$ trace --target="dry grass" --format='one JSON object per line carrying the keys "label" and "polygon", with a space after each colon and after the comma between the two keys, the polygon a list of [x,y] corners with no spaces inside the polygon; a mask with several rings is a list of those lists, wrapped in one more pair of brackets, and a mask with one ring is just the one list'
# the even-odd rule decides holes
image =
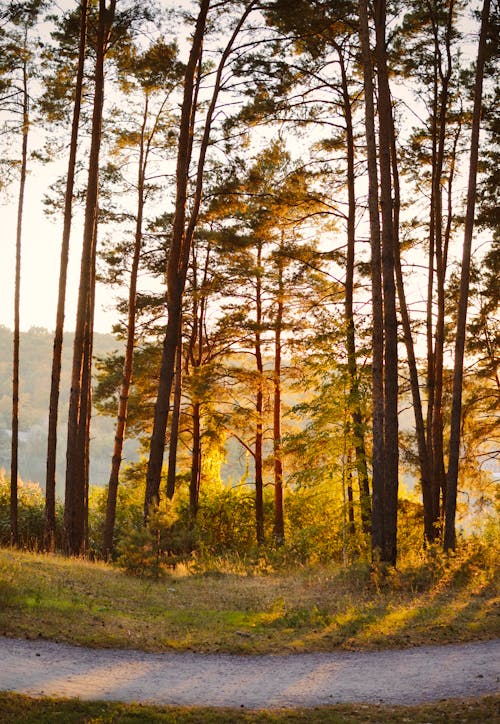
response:
{"label": "dry grass", "polygon": [[0,633],[12,636],[49,639],[97,647],[137,648],[148,651],[191,650],[208,652],[273,653],[397,647],[492,638],[499,634],[498,561],[495,552],[476,548],[455,559],[433,558],[402,566],[401,570],[383,578],[362,565],[348,569],[322,567],[296,570],[292,573],[253,573],[222,568],[201,574],[180,570],[158,583],[128,577],[111,566],[55,556],[0,550]]}
{"label": "dry grass", "polygon": [[257,712],[225,709],[158,707],[57,699],[34,699],[24,696],[0,693],[0,708],[3,724],[79,724],[86,723],[98,724],[111,723],[130,724],[137,722],[166,722],[182,724],[226,724],[249,723],[274,724],[281,722],[316,724],[392,724],[398,722],[440,724],[455,722],[463,724],[476,724],[480,722],[491,724],[500,721],[500,696],[492,696],[474,700],[462,700],[408,707],[398,707],[363,705],[340,705],[329,707],[320,707],[304,710],[261,711]]}

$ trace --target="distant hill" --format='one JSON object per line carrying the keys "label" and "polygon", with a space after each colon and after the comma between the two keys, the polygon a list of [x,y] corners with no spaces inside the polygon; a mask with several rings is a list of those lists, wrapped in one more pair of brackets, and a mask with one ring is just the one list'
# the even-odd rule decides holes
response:
{"label": "distant hill", "polygon": [[[44,328],[34,327],[27,332],[22,332],[20,339],[20,365],[19,472],[21,479],[39,482],[44,488],[48,414],[52,359],[53,334]],[[12,356],[12,331],[0,325],[0,467],[10,471]],[[107,483],[114,436],[114,419],[99,416],[94,411],[91,434],[91,457],[90,478],[92,483],[103,485]],[[62,495],[64,486],[67,412],[70,387],[73,333],[67,333],[64,338],[58,433],[57,484],[58,495]],[[94,354],[100,356],[118,349],[120,345],[112,335],[96,333],[94,337]],[[128,441],[124,454],[128,459],[135,458],[136,441]]]}

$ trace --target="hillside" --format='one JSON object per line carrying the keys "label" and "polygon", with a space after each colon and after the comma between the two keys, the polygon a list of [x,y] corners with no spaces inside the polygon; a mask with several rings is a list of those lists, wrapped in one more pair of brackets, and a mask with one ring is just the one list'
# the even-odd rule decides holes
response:
{"label": "hillside", "polygon": [[[22,332],[20,339],[20,395],[19,472],[22,479],[36,481],[44,486],[47,430],[52,357],[53,334],[44,328],[32,328],[27,332]],[[10,469],[12,345],[12,331],[0,325],[0,468]],[[114,434],[114,421],[110,418],[99,416],[94,411],[91,436],[91,460],[90,477],[92,483],[103,484],[107,481]],[[59,423],[59,437],[57,471],[58,494],[62,494],[64,478],[67,412],[70,385],[73,333],[67,333],[64,338]],[[98,356],[118,349],[119,344],[112,335],[94,334],[94,354]],[[131,441],[127,444],[125,455],[129,458],[135,454],[136,443]]]}

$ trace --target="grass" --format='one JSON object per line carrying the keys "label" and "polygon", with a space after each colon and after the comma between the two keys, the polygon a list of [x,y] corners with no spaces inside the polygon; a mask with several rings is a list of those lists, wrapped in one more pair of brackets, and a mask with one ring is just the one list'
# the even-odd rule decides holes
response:
{"label": "grass", "polygon": [[488,639],[499,635],[499,555],[492,549],[476,546],[453,558],[431,557],[402,565],[398,571],[382,578],[362,563],[347,569],[326,566],[258,574],[228,568],[196,573],[178,570],[159,582],[135,579],[108,565],[55,556],[0,549],[0,634],[29,638],[43,638],[94,647],[134,648],[149,651],[184,650],[243,653],[282,653],[344,649],[371,649]]}
{"label": "grass", "polygon": [[0,692],[0,708],[3,724],[56,724],[97,723],[130,724],[137,722],[174,722],[180,724],[196,724],[202,722],[206,724],[273,723],[283,722],[317,724],[349,724],[409,722],[437,724],[455,722],[475,724],[482,722],[493,724],[500,721],[500,696],[490,696],[474,700],[459,700],[440,702],[439,706],[432,704],[408,707],[361,705],[340,705],[299,710],[261,711],[256,712],[231,709],[156,707],[98,702],[84,702],[77,700],[44,698],[36,699],[20,695]]}
{"label": "grass", "polygon": [[[0,549],[0,634],[29,638],[43,638],[94,647],[136,648],[148,651],[189,650],[208,652],[279,653],[399,647],[486,639],[499,636],[498,552],[477,545],[450,559],[432,555],[402,564],[399,570],[383,576],[362,563],[347,569],[326,566],[267,573],[220,565],[216,570],[193,573],[182,568],[157,583],[130,577],[109,565],[55,556]],[[1,724],[18,723],[180,722],[184,723],[293,722],[324,723],[459,722],[500,722],[500,696],[405,707],[365,705],[340,705],[302,710],[258,711],[199,708],[158,707],[50,698],[37,699],[0,691]]]}

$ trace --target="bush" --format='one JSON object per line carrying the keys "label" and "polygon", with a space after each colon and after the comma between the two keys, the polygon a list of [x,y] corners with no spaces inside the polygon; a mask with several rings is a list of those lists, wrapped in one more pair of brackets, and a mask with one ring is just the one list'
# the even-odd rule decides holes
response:
{"label": "bush", "polygon": [[[144,484],[137,484],[135,480],[130,480],[125,477],[120,483],[118,490],[114,536],[115,549],[112,557],[116,558],[116,549],[124,536],[128,535],[131,529],[139,530],[142,526],[144,505]],[[102,550],[104,523],[106,514],[107,494],[107,488],[92,486],[89,492],[88,546],[88,553],[90,557],[100,558]]]}
{"label": "bush", "polygon": [[239,487],[237,488],[228,488],[201,494],[197,520],[197,546],[201,553],[207,556],[214,556],[230,554],[246,555],[254,546],[256,538],[255,525],[254,499],[250,488]]}
{"label": "bush", "polygon": [[116,547],[117,558],[116,563],[125,570],[128,574],[157,580],[181,561],[190,555],[193,545],[193,533],[183,526],[178,525],[178,515],[172,502],[167,499],[151,512],[147,526],[137,526],[132,525],[125,531]]}
{"label": "bush", "polygon": [[[29,550],[43,550],[43,545],[45,514],[45,497],[44,492],[37,483],[29,482],[25,483],[20,480],[18,484],[18,530],[20,547]],[[0,545],[10,545],[11,541],[10,526],[10,481],[5,475],[5,471],[0,471]],[[59,502],[56,506],[56,545],[61,545],[61,539],[63,508]]]}

